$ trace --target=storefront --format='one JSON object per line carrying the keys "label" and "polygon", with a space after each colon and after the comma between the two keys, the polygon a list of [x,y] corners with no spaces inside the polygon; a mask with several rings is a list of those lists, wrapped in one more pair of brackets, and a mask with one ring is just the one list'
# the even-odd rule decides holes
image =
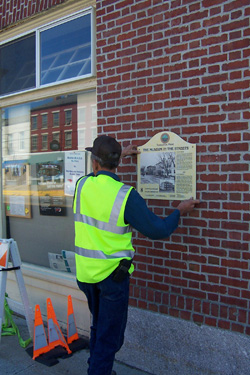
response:
{"label": "storefront", "polygon": [[[13,238],[17,243],[23,264],[22,269],[31,305],[40,304],[42,313],[46,315],[46,298],[51,298],[58,320],[64,324],[67,318],[67,295],[72,294],[77,323],[82,333],[89,334],[89,313],[83,294],[79,292],[75,282],[74,261],[74,229],[72,207],[75,183],[80,176],[88,172],[90,167],[84,147],[91,145],[97,133],[96,112],[95,41],[95,18],[94,1],[74,1],[29,18],[24,22],[6,30],[0,36],[1,64],[1,77],[0,90],[2,155],[1,184],[1,204],[2,210],[0,232],[0,238]],[[20,296],[15,280],[15,276],[10,273],[8,277],[7,292],[14,301],[12,308],[20,311]]]}

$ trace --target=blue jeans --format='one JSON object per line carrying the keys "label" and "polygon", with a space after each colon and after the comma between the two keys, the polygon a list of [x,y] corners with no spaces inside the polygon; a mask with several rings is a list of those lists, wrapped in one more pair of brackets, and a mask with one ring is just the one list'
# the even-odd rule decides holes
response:
{"label": "blue jeans", "polygon": [[90,284],[77,281],[78,286],[85,294],[87,298],[90,311],[92,315],[92,323],[90,335],[90,356],[88,360],[89,367],[88,370],[88,375],[111,375],[115,354],[120,349],[123,344],[125,331],[127,320],[129,293],[129,275],[120,283],[113,281],[112,274],[107,278],[99,283]]}

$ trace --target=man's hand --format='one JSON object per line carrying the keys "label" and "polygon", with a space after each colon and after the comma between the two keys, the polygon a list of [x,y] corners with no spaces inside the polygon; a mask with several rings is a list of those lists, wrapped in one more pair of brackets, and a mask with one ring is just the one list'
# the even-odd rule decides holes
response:
{"label": "man's hand", "polygon": [[123,157],[136,155],[141,153],[137,150],[137,146],[131,144],[127,146],[128,147],[123,148],[121,155],[121,159]]}
{"label": "man's hand", "polygon": [[180,203],[177,207],[177,208],[180,212],[180,215],[183,215],[190,212],[194,209],[196,205],[200,203],[200,200],[195,200],[192,198],[188,199],[190,200],[185,200]]}

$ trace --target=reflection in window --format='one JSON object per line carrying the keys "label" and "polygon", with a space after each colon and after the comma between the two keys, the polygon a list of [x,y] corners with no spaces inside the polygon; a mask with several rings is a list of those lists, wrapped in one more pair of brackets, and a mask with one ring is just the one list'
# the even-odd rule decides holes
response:
{"label": "reflection in window", "polygon": [[53,132],[52,136],[52,140],[55,140],[59,142],[60,144],[60,133],[58,132]]}
{"label": "reflection in window", "polygon": [[41,32],[40,36],[41,54],[41,74],[40,78],[42,86],[43,85],[85,75],[91,74],[91,14],[87,14],[61,24],[50,28]]}
{"label": "reflection in window", "polygon": [[72,123],[72,111],[71,109],[69,110],[65,110],[65,124],[66,126],[70,126]]}
{"label": "reflection in window", "polygon": [[37,88],[41,86],[77,79],[90,76],[94,74],[94,54],[93,41],[91,40],[92,28],[91,22],[92,16],[92,11],[90,8],[81,14],[77,13],[67,18],[63,18],[54,22],[35,29],[30,33],[6,42],[0,43],[0,96]]}
{"label": "reflection in window", "polygon": [[13,134],[8,134],[8,154],[11,155],[13,154]]}
{"label": "reflection in window", "polygon": [[48,127],[48,114],[46,113],[47,114],[42,114],[42,127],[43,129]]}
{"label": "reflection in window", "polygon": [[66,133],[65,131],[65,148],[71,148],[72,146],[72,133],[71,131],[67,131]]}
{"label": "reflection in window", "polygon": [[34,88],[36,84],[35,73],[35,33],[33,33],[23,37],[0,46],[0,95],[2,95],[32,88]]}
{"label": "reflection in window", "polygon": [[37,151],[38,147],[38,136],[36,135],[37,136],[32,136],[31,139],[31,150],[32,152]]}
{"label": "reflection in window", "polygon": [[54,112],[53,115],[53,127],[58,127],[59,125],[59,112]]}
{"label": "reflection in window", "polygon": [[20,137],[20,142],[19,147],[22,152],[25,148],[25,132],[23,131],[21,131],[19,135]]}
{"label": "reflection in window", "polygon": [[91,129],[92,133],[92,141],[93,143],[96,138],[97,136],[97,128],[96,127],[92,127]]}
{"label": "reflection in window", "polygon": [[85,146],[85,129],[78,129],[78,149],[86,147]]}
{"label": "reflection in window", "polygon": [[97,114],[96,105],[92,105],[94,106],[91,106],[91,121],[94,122],[95,122],[97,118]]}
{"label": "reflection in window", "polygon": [[86,119],[86,108],[84,107],[80,108],[78,108],[78,117],[79,123],[85,123]]}
{"label": "reflection in window", "polygon": [[[75,167],[71,162],[71,157],[77,154],[81,157],[83,162],[80,167],[80,172],[85,173],[81,168],[85,166],[84,159],[84,147],[92,145],[92,134],[96,133],[95,123],[91,122],[91,106],[96,106],[96,91],[91,91],[47,98],[1,109],[3,127],[2,128],[2,152],[3,168],[5,169],[3,182],[4,201],[7,207],[11,207],[11,212],[18,209],[17,202],[23,202],[20,206],[21,218],[9,216],[8,224],[11,235],[19,244],[22,249],[22,260],[31,263],[41,266],[50,267],[48,253],[54,252],[60,254],[62,249],[71,250],[74,242],[74,233],[72,205],[75,183],[79,176],[77,167],[77,175],[72,176],[68,171],[72,171]],[[72,124],[69,128],[65,126],[65,114],[68,109],[72,110]],[[80,123],[78,118],[79,108],[86,108],[85,123]],[[53,129],[53,115],[56,111],[60,113],[59,127]],[[48,114],[48,126],[46,130],[42,129],[42,114]],[[49,148],[53,139],[60,142],[59,149]],[[36,124],[37,129],[32,130],[32,124]],[[63,220],[58,220],[58,216],[64,216]],[[4,212],[8,215],[7,208]],[[79,147],[78,143],[84,146]]]}
{"label": "reflection in window", "polygon": [[31,116],[31,129],[33,130],[37,130],[37,116]]}
{"label": "reflection in window", "polygon": [[47,134],[43,134],[42,137],[42,148],[43,150],[47,150],[48,148],[48,136]]}

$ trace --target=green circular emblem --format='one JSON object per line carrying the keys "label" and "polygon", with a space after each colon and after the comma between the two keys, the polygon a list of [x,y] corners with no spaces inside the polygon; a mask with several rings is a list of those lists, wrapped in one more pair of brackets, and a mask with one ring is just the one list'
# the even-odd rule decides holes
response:
{"label": "green circular emblem", "polygon": [[164,143],[168,143],[170,139],[169,135],[167,134],[169,133],[165,133],[161,135],[161,142]]}

